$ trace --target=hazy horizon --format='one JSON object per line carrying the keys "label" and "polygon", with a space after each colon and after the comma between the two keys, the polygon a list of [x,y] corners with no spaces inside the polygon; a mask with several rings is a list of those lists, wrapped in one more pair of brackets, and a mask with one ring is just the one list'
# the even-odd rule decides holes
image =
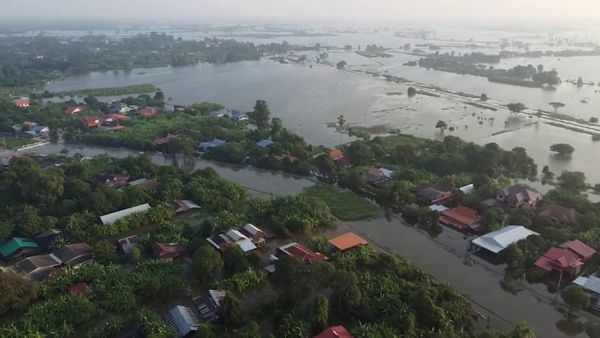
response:
{"label": "hazy horizon", "polygon": [[368,20],[379,19],[389,21],[407,20],[411,21],[433,19],[452,21],[484,22],[489,20],[498,23],[514,21],[528,21],[560,24],[565,23],[600,23],[600,3],[596,0],[571,0],[566,4],[564,0],[508,0],[496,1],[468,0],[422,0],[418,2],[393,0],[306,0],[301,3],[288,0],[252,0],[251,2],[239,0],[130,0],[126,1],[118,0],[80,0],[76,2],[69,0],[42,1],[38,0],[3,0],[0,19],[10,22],[33,20],[95,19],[130,20],[184,20],[189,21],[198,19],[217,20],[271,20],[275,21],[296,20],[341,21],[357,19]]}

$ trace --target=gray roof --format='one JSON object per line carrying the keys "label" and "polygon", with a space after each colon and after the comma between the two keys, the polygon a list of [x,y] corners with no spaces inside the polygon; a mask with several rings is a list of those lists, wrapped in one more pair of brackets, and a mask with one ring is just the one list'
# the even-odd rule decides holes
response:
{"label": "gray roof", "polygon": [[516,225],[510,225],[503,228],[479,237],[473,240],[472,243],[480,247],[488,250],[494,253],[498,253],[502,251],[512,244],[524,239],[531,235],[539,235],[539,234],[522,226]]}
{"label": "gray roof", "polygon": [[598,294],[600,294],[600,278],[595,276],[592,276],[588,277],[579,277],[574,280],[573,283],[579,286],[588,291]]}
{"label": "gray roof", "polygon": [[174,328],[176,332],[179,337],[184,337],[193,332],[197,331],[200,322],[196,316],[191,308],[186,307],[178,305],[171,309],[166,318],[167,322]]}
{"label": "gray roof", "polygon": [[150,204],[146,203],[137,206],[122,210],[105,215],[99,217],[104,225],[109,225],[114,223],[120,219],[127,216],[137,213],[144,213],[151,209]]}

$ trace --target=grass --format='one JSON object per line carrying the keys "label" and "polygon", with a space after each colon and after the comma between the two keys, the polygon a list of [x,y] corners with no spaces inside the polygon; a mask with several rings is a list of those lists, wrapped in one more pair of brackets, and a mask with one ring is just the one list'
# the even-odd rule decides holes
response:
{"label": "grass", "polygon": [[305,189],[305,195],[321,200],[327,204],[334,215],[339,219],[343,221],[354,221],[366,219],[377,215],[379,208],[375,205],[349,191],[341,190],[328,185],[319,184]]}
{"label": "grass", "polygon": [[90,95],[93,96],[102,96],[125,95],[148,93],[152,93],[160,90],[152,84],[142,84],[140,85],[133,85],[121,87],[100,88],[69,91],[64,91],[55,93],[55,95],[62,96],[77,96],[82,97]]}
{"label": "grass", "polygon": [[13,149],[15,149],[22,146],[30,144],[35,142],[35,140],[24,138],[1,138],[0,141],[0,148]]}

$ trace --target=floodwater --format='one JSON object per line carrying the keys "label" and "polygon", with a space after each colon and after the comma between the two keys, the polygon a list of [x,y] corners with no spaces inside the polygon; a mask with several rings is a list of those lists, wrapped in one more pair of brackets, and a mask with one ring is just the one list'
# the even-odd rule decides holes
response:
{"label": "floodwater", "polygon": [[[424,269],[437,279],[451,284],[457,291],[467,296],[473,303],[475,309],[490,318],[490,328],[506,330],[519,321],[526,321],[528,325],[534,329],[538,337],[586,337],[585,333],[580,333],[564,330],[564,317],[550,303],[553,296],[540,288],[524,289],[517,296],[502,290],[499,284],[500,275],[497,268],[490,268],[488,263],[466,264],[463,256],[468,246],[468,241],[461,238],[457,233],[446,235],[453,238],[451,248],[438,241],[433,241],[426,235],[406,225],[400,220],[394,219],[390,222],[384,219],[377,219],[359,222],[351,222],[338,228],[335,232],[356,231],[383,250],[394,252],[406,258],[414,264]],[[590,320],[598,320],[585,315]]]}
{"label": "floodwater", "polygon": [[[252,195],[259,197],[266,197],[301,193],[307,187],[314,185],[315,182],[303,177],[297,177],[288,174],[246,167],[237,167],[194,158],[193,169],[200,169],[211,167],[217,171],[224,178],[247,188]],[[43,155],[47,155],[54,154],[59,155],[64,148],[68,150],[67,156],[72,156],[77,153],[85,156],[92,157],[103,154],[107,154],[116,158],[123,158],[129,156],[139,156],[139,152],[121,148],[110,148],[94,146],[79,146],[64,144],[49,144],[24,151],[24,153]],[[166,156],[161,153],[147,153],[155,164],[160,165],[174,165],[172,156]],[[183,165],[183,159],[179,159],[179,164]]]}

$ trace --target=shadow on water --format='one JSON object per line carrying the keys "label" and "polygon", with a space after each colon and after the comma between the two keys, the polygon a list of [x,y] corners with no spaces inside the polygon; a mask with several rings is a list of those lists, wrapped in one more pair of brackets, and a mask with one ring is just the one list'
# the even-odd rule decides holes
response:
{"label": "shadow on water", "polygon": [[556,323],[556,328],[568,336],[576,336],[584,331],[584,326],[585,326],[583,322],[571,319],[562,319]]}

